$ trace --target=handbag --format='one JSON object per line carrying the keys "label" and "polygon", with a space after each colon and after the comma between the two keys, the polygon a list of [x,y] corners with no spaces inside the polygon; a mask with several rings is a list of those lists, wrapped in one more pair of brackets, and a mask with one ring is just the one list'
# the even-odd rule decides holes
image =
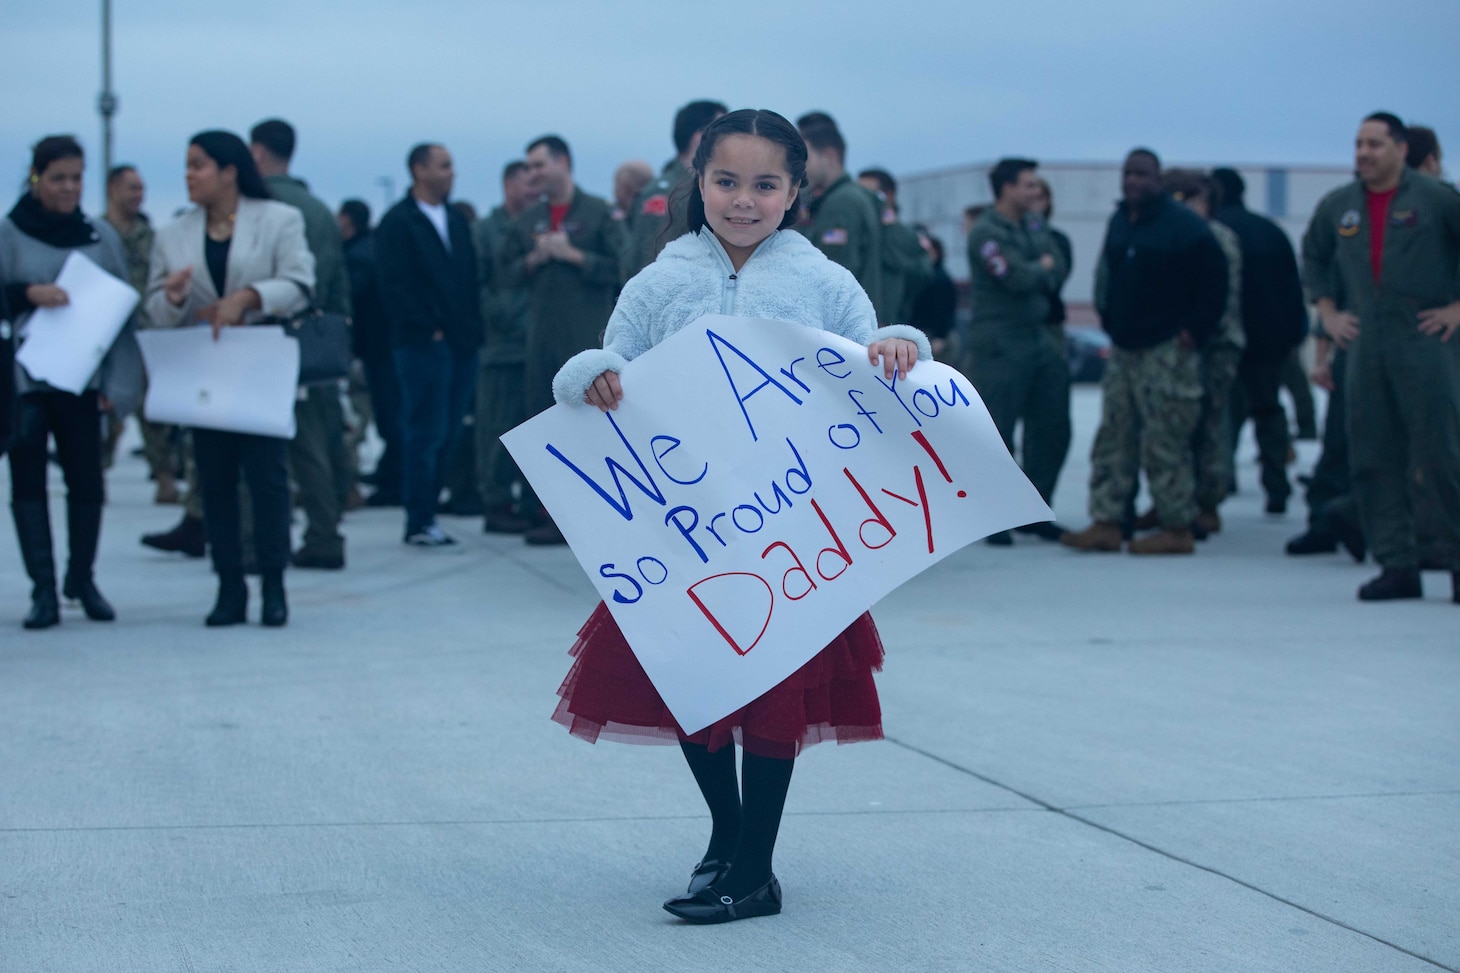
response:
{"label": "handbag", "polygon": [[352,357],[350,329],[351,322],[348,316],[311,307],[283,321],[285,334],[299,340],[300,368],[298,383],[302,385],[329,383],[348,377]]}
{"label": "handbag", "polygon": [[351,318],[345,314],[323,310],[316,305],[313,290],[295,282],[310,304],[304,309],[291,316],[271,315],[259,319],[254,323],[282,326],[283,333],[299,342],[300,366],[297,384],[301,386],[330,383],[347,378],[352,361]]}

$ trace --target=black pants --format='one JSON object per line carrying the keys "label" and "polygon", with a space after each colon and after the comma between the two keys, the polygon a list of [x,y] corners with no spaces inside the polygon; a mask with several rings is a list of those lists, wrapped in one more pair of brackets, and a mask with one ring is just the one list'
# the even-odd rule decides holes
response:
{"label": "black pants", "polygon": [[221,576],[241,576],[243,571],[238,485],[240,470],[247,484],[253,508],[256,560],[261,572],[283,571],[289,559],[291,510],[287,458],[288,440],[222,431],[195,429],[192,434],[195,458],[201,480],[205,522],[215,571]]}
{"label": "black pants", "polygon": [[1252,420],[1259,450],[1262,488],[1270,501],[1286,501],[1291,492],[1286,469],[1291,439],[1286,415],[1279,397],[1285,360],[1244,359],[1239,366],[1237,387],[1233,399],[1233,423],[1231,429],[1231,448],[1235,451],[1242,426],[1248,418]]}
{"label": "black pants", "polygon": [[25,393],[16,400],[10,456],[12,503],[47,502],[48,439],[54,437],[70,503],[100,506],[104,501],[101,443],[101,422],[96,391],[87,391],[79,395],[58,391]]}
{"label": "black pants", "polygon": [[392,497],[400,498],[403,488],[403,437],[401,394],[393,356],[387,350],[382,356],[363,359],[377,433],[385,445],[375,470],[378,489]]}
{"label": "black pants", "polygon": [[1321,528],[1324,523],[1324,510],[1334,501],[1351,495],[1352,489],[1349,470],[1345,388],[1346,352],[1339,348],[1335,354],[1332,363],[1333,389],[1329,396],[1323,431],[1322,451],[1313,471],[1306,494],[1310,527]]}

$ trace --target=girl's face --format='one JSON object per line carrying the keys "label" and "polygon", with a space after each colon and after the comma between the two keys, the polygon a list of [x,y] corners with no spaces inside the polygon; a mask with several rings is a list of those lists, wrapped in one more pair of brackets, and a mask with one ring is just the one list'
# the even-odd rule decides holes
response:
{"label": "girl's face", "polygon": [[201,206],[207,206],[218,200],[225,189],[236,184],[236,170],[232,165],[222,169],[203,149],[196,145],[189,145],[187,152],[185,177],[190,201]]}
{"label": "girl's face", "polygon": [[33,184],[34,193],[44,209],[55,213],[68,214],[74,212],[79,206],[82,190],[83,159],[75,157],[54,160],[41,172],[35,174],[36,180]]}
{"label": "girl's face", "polygon": [[733,257],[738,253],[747,254],[778,229],[784,215],[796,202],[798,191],[787,169],[784,149],[760,135],[730,134],[719,137],[699,182],[707,223]]}

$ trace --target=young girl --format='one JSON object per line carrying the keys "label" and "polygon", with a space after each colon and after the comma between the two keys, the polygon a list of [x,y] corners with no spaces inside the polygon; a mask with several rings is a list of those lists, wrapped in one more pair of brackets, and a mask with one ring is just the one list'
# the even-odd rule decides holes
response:
{"label": "young girl", "polygon": [[[689,196],[689,233],[670,243],[655,262],[627,283],[605,331],[605,348],[580,353],[564,365],[553,382],[557,402],[615,409],[623,394],[617,373],[631,359],[706,314],[723,313],[801,322],[867,344],[870,362],[881,361],[888,379],[931,354],[926,337],[906,325],[877,329],[874,308],[854,277],[793,230],[799,192],[805,185],[807,149],[796,129],[782,116],[766,110],[740,110],[724,116],[706,128],[693,163],[696,178]],[[601,734],[631,742],[678,741],[712,815],[712,835],[702,859],[692,872],[688,893],[664,903],[665,910],[694,923],[715,923],[781,912],[781,889],[772,872],[772,853],[796,755],[806,746],[828,739],[842,743],[881,738],[880,710],[872,673],[881,667],[883,649],[872,619],[865,613],[802,668],[744,708],[689,736],[681,730],[637,661],[607,608],[601,602],[580,632],[572,653],[577,659],[558,693],[562,698],[553,718],[592,743]],[[736,778],[735,741],[743,746],[742,786]]]}

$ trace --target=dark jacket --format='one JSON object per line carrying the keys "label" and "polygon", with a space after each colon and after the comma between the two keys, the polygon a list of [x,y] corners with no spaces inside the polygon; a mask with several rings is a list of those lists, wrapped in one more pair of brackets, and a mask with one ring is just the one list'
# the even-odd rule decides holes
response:
{"label": "dark jacket", "polygon": [[[1042,230],[1049,235],[1059,256],[1062,257],[1067,276],[1073,268],[1073,245],[1067,234],[1055,227],[1041,222]],[[1046,323],[1052,325],[1062,325],[1068,320],[1067,310],[1061,294],[1062,286],[1049,295],[1049,311]]]}
{"label": "dark jacket", "polygon": [[957,299],[956,286],[940,262],[933,267],[931,275],[914,299],[909,323],[931,338],[946,338],[954,328]]}
{"label": "dark jacket", "polygon": [[1156,346],[1186,331],[1201,346],[1216,332],[1226,305],[1228,280],[1225,255],[1205,221],[1185,207],[1161,195],[1134,222],[1129,218],[1127,204],[1121,203],[1110,220],[1102,250],[1097,303],[1103,326],[1116,346],[1126,350],[1140,350]]}
{"label": "dark jacket", "polygon": [[351,304],[353,308],[352,339],[354,355],[364,361],[377,361],[390,356],[391,344],[389,323],[381,294],[374,252],[374,235],[367,233],[354,237],[343,245],[344,263],[348,278]]}
{"label": "dark jacket", "polygon": [[471,230],[464,217],[449,203],[446,207],[451,248],[449,252],[430,220],[421,210],[410,194],[386,212],[374,234],[377,275],[394,346],[426,345],[438,330],[456,353],[471,353],[484,343],[479,301],[476,253]]}
{"label": "dark jacket", "polygon": [[1242,254],[1241,281],[1241,310],[1246,343],[1244,357],[1250,360],[1282,360],[1303,341],[1309,327],[1296,255],[1286,233],[1274,222],[1249,210],[1240,201],[1224,205],[1215,215],[1215,219],[1232,230],[1238,238]]}

